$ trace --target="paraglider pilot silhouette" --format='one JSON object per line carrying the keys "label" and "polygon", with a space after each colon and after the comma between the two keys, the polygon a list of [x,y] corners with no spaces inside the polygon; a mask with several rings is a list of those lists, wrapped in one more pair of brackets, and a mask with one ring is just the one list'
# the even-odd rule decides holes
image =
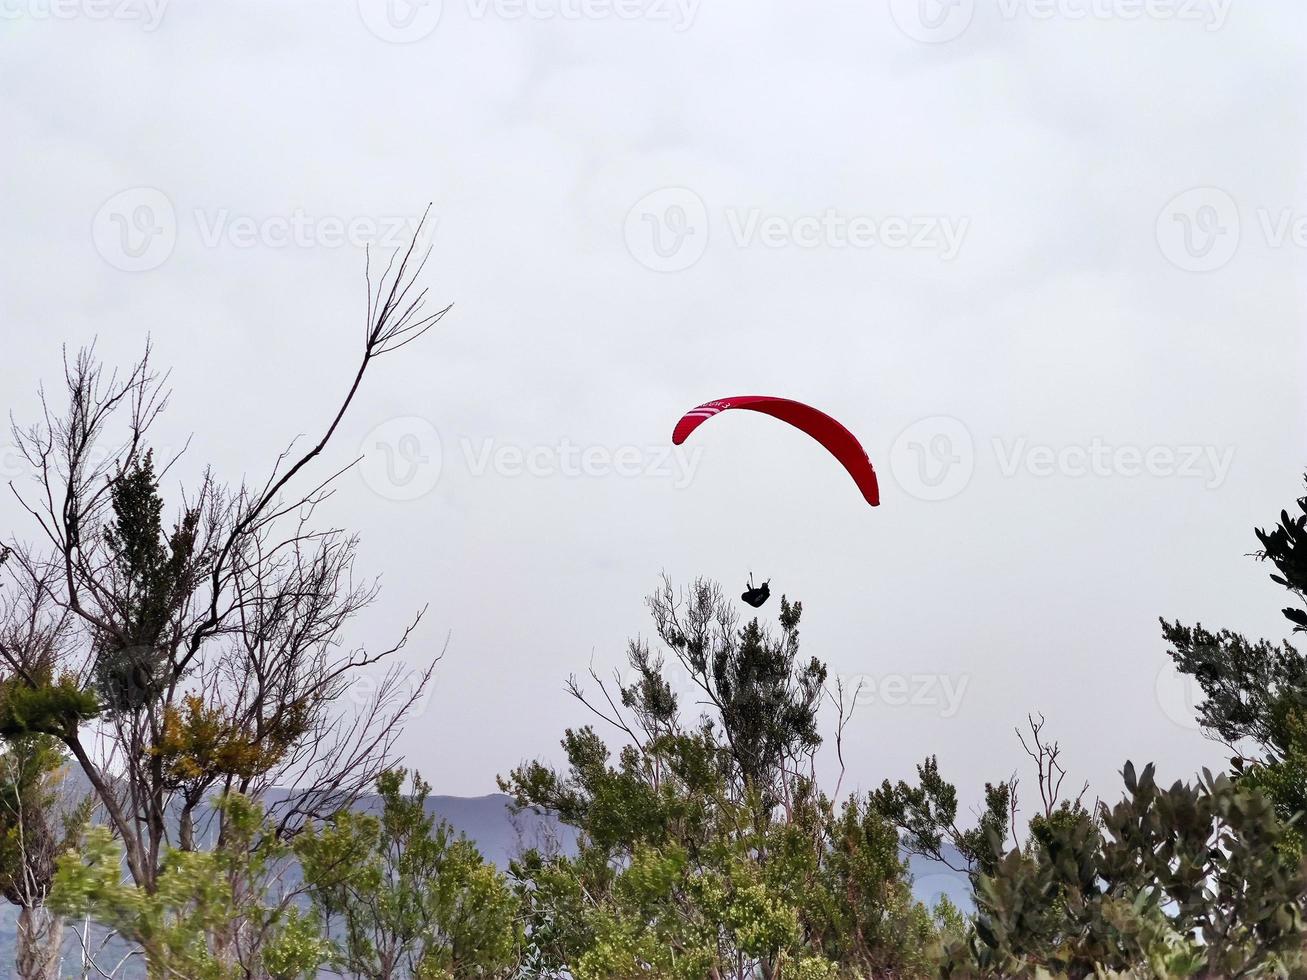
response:
{"label": "paraglider pilot silhouette", "polygon": [[[769,396],[746,395],[719,399],[701,404],[683,415],[674,428],[672,439],[674,445],[681,445],[705,421],[729,410],[744,410],[766,414],[790,424],[812,437],[837,459],[854,481],[866,502],[873,507],[880,504],[878,480],[867,454],[855,436],[838,421],[813,407],[793,400]],[[751,572],[748,585],[740,598],[752,608],[760,608],[770,597],[769,579],[755,588]]]}
{"label": "paraglider pilot silhouette", "polygon": [[764,581],[759,587],[754,587],[752,573],[750,573],[747,589],[742,593],[741,598],[747,604],[755,608],[759,608],[766,602],[770,595],[769,580]]}

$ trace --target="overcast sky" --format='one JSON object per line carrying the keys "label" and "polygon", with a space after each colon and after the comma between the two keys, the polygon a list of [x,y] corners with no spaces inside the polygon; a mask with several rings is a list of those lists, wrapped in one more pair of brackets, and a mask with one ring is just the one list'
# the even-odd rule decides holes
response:
{"label": "overcast sky", "polygon": [[[1022,762],[1013,730],[1028,710],[1046,713],[1074,777],[1114,796],[1123,760],[1158,761],[1166,777],[1185,777],[1225,756],[1197,731],[1159,636],[1158,615],[1282,637],[1281,594],[1252,559],[1253,533],[1293,500],[1306,465],[1302,281],[1307,255],[1303,90],[1307,17],[1300,0],[868,0],[812,4],[727,0],[447,0],[310,3],[161,0],[0,0],[1,390],[18,419],[32,418],[37,381],[57,377],[60,347],[98,340],[106,360],[130,361],[150,334],[177,390],[159,442],[175,447],[194,434],[184,477],[210,461],[224,479],[261,478],[287,439],[319,430],[353,372],[364,308],[363,244],[395,245],[430,200],[433,296],[457,305],[435,333],[376,367],[333,448],[331,464],[367,457],[342,483],[330,516],[362,534],[361,570],[383,574],[384,594],[350,636],[383,645],[422,604],[431,608],[408,653],[415,663],[449,643],[434,689],[401,745],[440,793],[479,794],[524,757],[558,757],[557,738],[585,718],[562,689],[568,673],[619,666],[626,637],[649,630],[642,600],[664,569],[678,581],[709,574],[738,592],[750,570],[804,603],[804,649],[867,688],[848,735],[846,789],[904,776],[930,752],[969,800]],[[883,505],[871,510],[838,465],[800,433],[764,416],[719,417],[669,456],[672,424],[695,403],[740,392],[788,395],[823,407],[860,435],[881,477]],[[6,449],[5,478],[27,479]],[[7,498],[0,519],[25,531]]]}

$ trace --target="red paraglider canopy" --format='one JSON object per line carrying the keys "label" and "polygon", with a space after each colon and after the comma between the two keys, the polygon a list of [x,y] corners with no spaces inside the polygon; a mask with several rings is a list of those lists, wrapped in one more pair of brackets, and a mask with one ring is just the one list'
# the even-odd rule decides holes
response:
{"label": "red paraglider canopy", "polygon": [[789,399],[766,396],[735,396],[707,402],[687,412],[675,426],[672,443],[680,445],[705,421],[724,411],[742,409],[767,414],[793,425],[811,436],[836,457],[853,478],[868,503],[877,507],[880,501],[877,477],[866,453],[855,436],[839,422],[811,406]]}

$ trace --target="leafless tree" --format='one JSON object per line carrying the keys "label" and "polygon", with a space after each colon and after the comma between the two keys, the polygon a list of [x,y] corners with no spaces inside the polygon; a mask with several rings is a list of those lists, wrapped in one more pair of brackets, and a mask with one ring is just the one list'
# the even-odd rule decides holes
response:
{"label": "leafless tree", "polygon": [[[1023,749],[1036,765],[1037,785],[1043,818],[1051,818],[1060,806],[1065,804],[1077,809],[1082,808],[1083,800],[1089,789],[1089,782],[1085,782],[1073,799],[1062,797],[1062,786],[1068,772],[1061,763],[1061,747],[1057,741],[1049,741],[1044,734],[1046,723],[1044,715],[1028,714],[1029,740],[1019,727],[1014,730]],[[1012,782],[1014,789],[1012,796],[1015,817],[1016,794],[1014,778]]]}
{"label": "leafless tree", "polygon": [[[355,578],[356,538],[342,529],[320,524],[317,511],[351,463],[311,477],[375,361],[412,343],[442,319],[450,307],[427,310],[427,290],[418,284],[430,253],[417,251],[421,225],[409,247],[393,255],[378,279],[368,266],[366,322],[357,363],[326,423],[309,446],[288,445],[261,484],[224,485],[209,471],[182,499],[173,525],[163,526],[157,487],[178,458],[154,459],[150,432],[171,397],[167,377],[154,370],[150,349],[126,371],[107,371],[92,348],[65,357],[61,397],[41,390],[41,423],[13,429],[15,443],[35,475],[33,485],[11,488],[34,524],[35,543],[11,539],[13,574],[39,597],[46,627],[63,629],[67,639],[56,654],[0,646],[0,663],[23,690],[47,692],[44,714],[25,723],[60,740],[80,768],[124,847],[127,870],[139,887],[154,890],[165,847],[198,848],[207,834],[196,822],[214,813],[204,802],[227,789],[262,798],[273,785],[289,789],[268,805],[275,833],[285,836],[351,802],[390,764],[400,724],[423,693],[436,658],[409,674],[398,659],[423,613],[379,650],[347,644],[346,626],[377,597],[377,583]],[[384,676],[367,702],[349,704],[350,683],[371,668]],[[220,809],[210,840],[220,847],[226,838]]]}
{"label": "leafless tree", "polygon": [[144,956],[143,951],[138,948],[129,946],[125,951],[115,946],[118,934],[111,930],[98,929],[88,916],[82,922],[73,924],[72,929],[77,942],[77,980],[115,980],[137,960]]}

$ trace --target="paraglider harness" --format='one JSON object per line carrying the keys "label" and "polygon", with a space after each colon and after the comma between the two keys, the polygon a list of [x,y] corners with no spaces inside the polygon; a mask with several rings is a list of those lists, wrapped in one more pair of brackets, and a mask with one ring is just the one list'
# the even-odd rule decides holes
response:
{"label": "paraglider harness", "polygon": [[755,608],[761,607],[770,598],[769,579],[757,587],[754,586],[751,572],[746,590],[742,593],[741,598],[745,603]]}

